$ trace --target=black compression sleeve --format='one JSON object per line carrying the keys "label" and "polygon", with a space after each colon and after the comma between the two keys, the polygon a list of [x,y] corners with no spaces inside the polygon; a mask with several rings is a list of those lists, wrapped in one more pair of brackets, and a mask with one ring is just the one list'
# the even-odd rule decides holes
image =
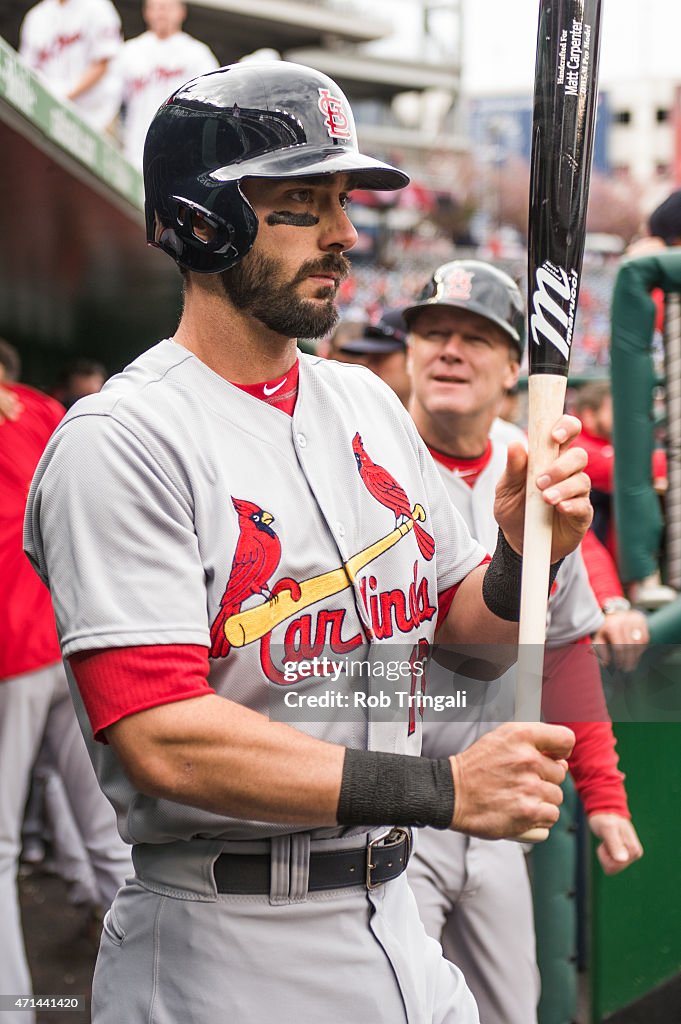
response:
{"label": "black compression sleeve", "polygon": [[438,759],[346,748],[337,814],[338,823],[344,825],[399,825],[445,829],[450,827],[454,811],[454,786],[451,766],[448,758]]}
{"label": "black compression sleeve", "polygon": [[[520,615],[520,591],[522,567],[522,557],[508,543],[501,529],[499,529],[496,549],[486,571],[482,584],[482,595],[487,608],[498,617],[506,621],[518,622]],[[563,560],[561,559],[550,566],[549,581],[549,594]]]}

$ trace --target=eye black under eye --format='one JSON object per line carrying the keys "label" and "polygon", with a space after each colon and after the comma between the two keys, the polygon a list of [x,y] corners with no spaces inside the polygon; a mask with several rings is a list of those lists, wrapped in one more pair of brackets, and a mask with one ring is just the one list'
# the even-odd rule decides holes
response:
{"label": "eye black under eye", "polygon": [[271,226],[284,225],[302,227],[309,227],[316,226],[319,222],[319,218],[309,212],[283,211],[275,211],[266,216],[265,222]]}

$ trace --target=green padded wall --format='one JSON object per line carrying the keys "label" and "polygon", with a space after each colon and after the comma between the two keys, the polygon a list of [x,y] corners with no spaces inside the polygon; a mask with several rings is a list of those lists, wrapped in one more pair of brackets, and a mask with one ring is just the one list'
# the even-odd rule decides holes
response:
{"label": "green padded wall", "polygon": [[[606,878],[594,860],[592,872],[592,926],[591,979],[594,1024],[619,1008],[626,1006],[681,970],[681,723],[630,723],[615,724],[622,769],[627,773],[627,786],[633,818],[645,850],[643,859],[618,876]],[[681,1007],[676,1015],[663,1024],[676,1024],[681,1018]],[[679,691],[681,687],[681,666],[677,666]]]}
{"label": "green padded wall", "polygon": [[577,1005],[576,940],[577,935],[575,890],[576,886],[576,864],[575,817],[578,799],[570,777],[564,785],[564,802],[559,822],[554,826],[546,842],[538,844],[531,852],[531,869],[535,909],[535,924],[537,939],[537,960],[540,971],[542,988],[538,1013],[539,1024],[572,1024],[576,1017]]}

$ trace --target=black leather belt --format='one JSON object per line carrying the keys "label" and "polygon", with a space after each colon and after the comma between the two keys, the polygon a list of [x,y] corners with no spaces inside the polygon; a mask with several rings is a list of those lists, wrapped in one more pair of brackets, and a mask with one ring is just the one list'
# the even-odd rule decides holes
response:
{"label": "black leather belt", "polygon": [[[360,849],[345,849],[315,852],[310,853],[308,891],[328,890],[361,885],[373,889],[399,876],[406,868],[411,851],[411,834],[408,829],[394,828],[376,838]],[[250,854],[220,854],[214,865],[214,875],[218,892],[243,895],[268,894],[270,890],[270,854]]]}

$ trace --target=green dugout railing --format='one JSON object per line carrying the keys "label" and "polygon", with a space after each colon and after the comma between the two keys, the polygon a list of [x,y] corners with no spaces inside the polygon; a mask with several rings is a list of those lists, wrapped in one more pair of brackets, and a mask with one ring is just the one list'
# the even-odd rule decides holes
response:
{"label": "green dugout railing", "polygon": [[[643,579],[658,569],[664,523],[659,498],[653,487],[651,462],[654,440],[653,400],[655,381],[652,352],[656,308],[651,292],[658,287],[668,296],[681,291],[681,249],[669,249],[647,256],[633,258],[622,263],[615,283],[612,304],[611,372],[614,410],[615,484],[615,505],[618,541],[618,567],[624,582]],[[676,381],[681,368],[671,370]],[[669,457],[676,459],[679,453],[673,452]],[[666,377],[671,373],[667,365]]]}

